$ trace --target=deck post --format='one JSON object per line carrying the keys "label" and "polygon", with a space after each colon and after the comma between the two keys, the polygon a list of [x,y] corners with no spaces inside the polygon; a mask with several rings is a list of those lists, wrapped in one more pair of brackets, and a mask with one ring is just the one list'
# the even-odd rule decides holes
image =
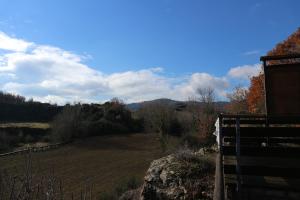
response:
{"label": "deck post", "polygon": [[223,140],[222,129],[222,125],[223,117],[221,113],[218,118],[219,118],[219,136],[218,140],[219,146],[219,174],[220,182],[219,180],[220,186],[220,200],[224,200],[225,198],[224,187],[225,187],[224,183],[224,179],[223,162]]}
{"label": "deck post", "polygon": [[241,177],[240,160],[240,118],[238,117],[236,117],[236,163],[237,161],[236,166],[237,182],[237,189],[236,187],[237,193],[237,199],[241,200]]}

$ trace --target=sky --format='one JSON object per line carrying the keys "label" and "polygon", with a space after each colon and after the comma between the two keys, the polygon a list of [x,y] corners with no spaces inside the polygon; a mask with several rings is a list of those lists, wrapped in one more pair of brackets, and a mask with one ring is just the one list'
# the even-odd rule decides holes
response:
{"label": "sky", "polygon": [[221,0],[69,0],[0,0],[0,90],[21,95],[38,101],[62,104],[69,102],[104,102],[116,96],[129,103],[161,98],[184,100],[197,95],[197,88],[214,88],[217,100],[226,100],[226,94],[237,86],[248,87],[250,78],[260,72],[260,56],[264,55],[278,43],[285,39],[300,27],[300,0],[263,0],[259,1]]}

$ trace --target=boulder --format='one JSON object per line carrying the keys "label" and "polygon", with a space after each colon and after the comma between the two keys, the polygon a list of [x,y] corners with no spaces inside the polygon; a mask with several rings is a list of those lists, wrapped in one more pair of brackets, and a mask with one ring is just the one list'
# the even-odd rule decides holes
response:
{"label": "boulder", "polygon": [[197,152],[193,152],[189,150],[183,150],[173,154],[153,161],[148,170],[144,179],[144,183],[141,190],[140,199],[143,200],[163,200],[172,199],[176,200],[199,199],[212,199],[213,195],[214,177],[213,179],[214,165],[206,158],[204,149]]}

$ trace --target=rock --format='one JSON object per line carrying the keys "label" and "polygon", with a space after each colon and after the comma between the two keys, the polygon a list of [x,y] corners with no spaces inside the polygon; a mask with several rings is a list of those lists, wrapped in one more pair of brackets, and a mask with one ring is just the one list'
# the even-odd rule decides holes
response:
{"label": "rock", "polygon": [[173,154],[153,161],[150,166],[148,170],[144,179],[144,183],[141,190],[141,194],[140,199],[143,200],[155,200],[153,199],[162,200],[172,199],[176,200],[199,199],[212,199],[214,181],[213,174],[214,170],[207,164],[207,160],[203,158],[205,153],[203,148],[197,152],[185,151],[179,155]]}
{"label": "rock", "polygon": [[199,151],[195,152],[195,154],[200,156],[204,156],[205,152],[204,148],[200,148],[202,149],[199,149]]}

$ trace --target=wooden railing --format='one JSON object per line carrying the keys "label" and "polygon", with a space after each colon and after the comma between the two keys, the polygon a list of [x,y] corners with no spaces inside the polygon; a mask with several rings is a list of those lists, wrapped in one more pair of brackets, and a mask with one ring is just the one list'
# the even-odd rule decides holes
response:
{"label": "wooden railing", "polygon": [[[220,152],[219,163],[219,179],[218,184],[220,195],[220,200],[227,199],[246,199],[245,194],[248,188],[259,188],[261,191],[271,189],[282,190],[288,194],[289,191],[295,192],[300,191],[300,129],[299,125],[300,117],[290,118],[284,117],[269,118],[264,115],[219,115],[219,146]],[[252,196],[257,195],[252,193]],[[260,196],[255,199],[259,199]]]}

